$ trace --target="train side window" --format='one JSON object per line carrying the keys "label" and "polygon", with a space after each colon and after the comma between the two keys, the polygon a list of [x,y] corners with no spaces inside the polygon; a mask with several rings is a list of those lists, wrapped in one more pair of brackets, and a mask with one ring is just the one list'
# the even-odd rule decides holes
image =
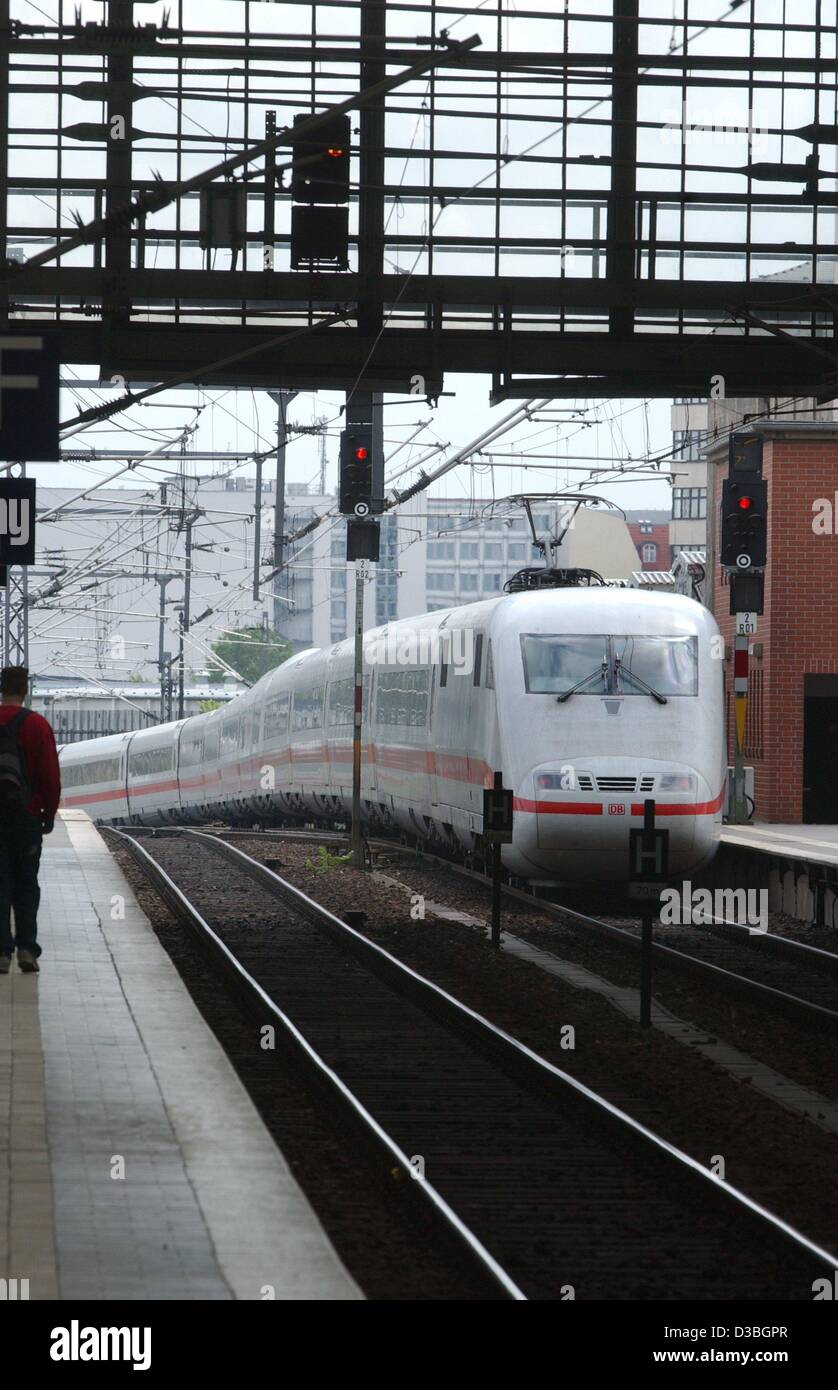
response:
{"label": "train side window", "polygon": [[486,670],[485,685],[487,689],[495,689],[493,658],[492,647],[492,641],[490,637],[487,642]]}
{"label": "train side window", "polygon": [[473,686],[477,687],[480,685],[482,661],[483,633],[478,633],[475,638],[474,649],[473,674]]}
{"label": "train side window", "polygon": [[444,647],[443,648],[440,655],[440,666],[439,687],[442,688],[446,687],[448,682],[448,664]]}

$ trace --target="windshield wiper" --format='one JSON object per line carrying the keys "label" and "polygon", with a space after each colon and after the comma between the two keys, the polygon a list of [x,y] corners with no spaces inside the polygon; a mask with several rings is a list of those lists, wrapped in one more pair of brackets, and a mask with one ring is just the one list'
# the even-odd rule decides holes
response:
{"label": "windshield wiper", "polygon": [[607,673],[607,662],[603,661],[600,666],[574,685],[573,687],[557,696],[557,702],[564,702],[573,694],[586,685],[598,677],[605,680]]}
{"label": "windshield wiper", "polygon": [[620,657],[615,657],[615,674],[618,680],[622,677],[626,677],[633,681],[656,700],[660,704],[666,704],[668,699],[638,676],[629,668],[624,670]]}

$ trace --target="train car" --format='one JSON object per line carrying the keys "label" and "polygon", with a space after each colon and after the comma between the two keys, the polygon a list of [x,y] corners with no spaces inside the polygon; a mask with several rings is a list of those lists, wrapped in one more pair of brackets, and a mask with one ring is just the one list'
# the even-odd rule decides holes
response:
{"label": "train car", "polygon": [[[498,770],[514,794],[515,830],[502,856],[511,873],[537,884],[580,882],[623,884],[628,876],[629,829],[642,824],[644,800],[654,799],[658,824],[669,830],[669,865],[672,876],[691,873],[708,863],[716,851],[724,792],[723,645],[712,614],[684,596],[602,587],[539,590],[500,596],[475,604],[388,625],[365,634],[362,806],[367,827],[466,850],[481,846],[483,791]],[[344,823],[351,812],[354,643],[299,653],[221,711],[132,735],[127,757],[127,819],[140,822],[217,818],[264,823],[291,818]],[[125,792],[116,775],[109,795],[101,782],[80,784],[72,804],[83,804],[96,819],[125,818]],[[71,746],[73,766],[98,765],[112,739]],[[155,771],[134,774],[137,754],[153,759]]]}
{"label": "train car", "polygon": [[62,747],[59,754],[62,786],[62,808],[83,808],[95,821],[126,822],[129,813],[126,786],[127,750],[133,735],[129,732],[67,744]]}
{"label": "train car", "polygon": [[131,737],[127,746],[127,773],[126,784],[128,819],[132,822],[146,821],[154,823],[176,822],[180,819],[180,802],[177,777],[177,756],[179,739],[185,720],[169,724],[154,726],[137,731]]}

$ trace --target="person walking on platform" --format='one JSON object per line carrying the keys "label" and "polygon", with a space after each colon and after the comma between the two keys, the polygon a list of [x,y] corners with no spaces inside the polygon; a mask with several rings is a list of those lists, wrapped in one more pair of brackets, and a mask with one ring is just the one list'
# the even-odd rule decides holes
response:
{"label": "person walking on platform", "polygon": [[[37,941],[37,913],[40,897],[38,875],[43,835],[52,831],[60,797],[60,773],[54,736],[50,724],[41,715],[24,707],[28,686],[27,668],[9,666],[0,671],[0,975],[9,973],[15,947],[21,972],[38,972],[41,949]],[[15,925],[14,938],[11,927],[12,911]]]}

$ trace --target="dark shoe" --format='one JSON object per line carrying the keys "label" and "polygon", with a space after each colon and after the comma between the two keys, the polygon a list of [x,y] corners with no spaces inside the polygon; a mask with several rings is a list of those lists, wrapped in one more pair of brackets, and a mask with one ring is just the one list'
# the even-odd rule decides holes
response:
{"label": "dark shoe", "polygon": [[38,973],[40,969],[37,959],[32,952],[25,950],[18,950],[18,963],[20,970],[24,973]]}
{"label": "dark shoe", "polygon": [[9,974],[11,966],[11,957],[4,955],[0,957],[0,975],[5,975]]}

